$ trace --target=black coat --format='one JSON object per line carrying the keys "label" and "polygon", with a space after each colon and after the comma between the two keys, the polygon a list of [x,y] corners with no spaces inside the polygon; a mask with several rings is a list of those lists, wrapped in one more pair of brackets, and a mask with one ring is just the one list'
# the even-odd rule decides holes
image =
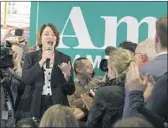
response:
{"label": "black coat", "polygon": [[[44,69],[40,67],[39,62],[41,60],[42,54],[41,50],[40,50],[33,52],[29,53],[25,56],[25,60],[23,69],[23,73],[22,77],[23,81],[26,86],[24,94],[23,94],[21,102],[18,109],[19,109],[18,113],[17,114],[17,118],[30,117],[35,117],[40,118],[40,107],[42,102],[41,99],[44,82]],[[67,83],[66,81],[63,74],[61,70],[61,69],[57,66],[63,62],[67,62],[66,63],[71,60],[70,57],[56,50],[55,53],[55,58],[54,65],[52,70],[51,79],[52,101],[52,104],[59,104],[68,106],[67,94],[70,95],[75,92],[75,88],[72,74],[70,79]]]}
{"label": "black coat", "polygon": [[[21,80],[21,76],[19,75],[10,68],[6,68],[8,69],[1,69],[1,79],[0,83],[1,99],[1,117],[1,127],[10,127],[15,124],[15,118],[14,118],[18,103],[19,103],[20,97],[24,90],[24,86]],[[7,112],[7,117],[6,114],[2,114]],[[12,107],[8,107],[9,104]],[[10,113],[10,115],[8,111],[12,111]],[[7,100],[9,101],[6,101]]]}
{"label": "black coat", "polygon": [[[128,106],[129,110],[125,110],[127,111],[127,116],[141,116],[141,114],[138,110],[144,107],[153,113],[159,116],[164,120],[168,122],[168,95],[167,97],[168,91],[168,72],[163,75],[157,80],[155,85],[152,91],[152,93],[150,99],[146,102],[148,103],[144,104],[144,100],[143,93],[142,91],[138,90],[131,91],[128,95],[125,95],[130,99],[130,103],[128,105],[127,101],[125,105]],[[160,122],[159,121],[155,121],[150,118],[151,119],[147,119],[155,126],[158,127]]]}
{"label": "black coat", "polygon": [[106,83],[99,88],[96,93],[93,105],[90,111],[88,116],[87,125],[88,127],[97,128],[109,128],[114,122],[122,117],[122,115],[124,104],[124,100],[125,94],[124,90],[125,82],[125,75],[117,79],[111,80]]}

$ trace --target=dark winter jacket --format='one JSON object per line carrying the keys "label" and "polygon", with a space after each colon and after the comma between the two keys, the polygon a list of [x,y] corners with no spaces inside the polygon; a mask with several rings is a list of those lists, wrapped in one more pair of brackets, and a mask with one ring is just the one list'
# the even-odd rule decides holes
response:
{"label": "dark winter jacket", "polygon": [[119,79],[112,80],[108,82],[107,86],[100,87],[96,93],[93,106],[90,111],[89,114],[87,122],[87,126],[89,127],[96,128],[109,128],[114,122],[122,117],[122,113],[124,105],[124,98],[125,96],[124,91],[125,79],[125,75],[124,77],[120,77]]}

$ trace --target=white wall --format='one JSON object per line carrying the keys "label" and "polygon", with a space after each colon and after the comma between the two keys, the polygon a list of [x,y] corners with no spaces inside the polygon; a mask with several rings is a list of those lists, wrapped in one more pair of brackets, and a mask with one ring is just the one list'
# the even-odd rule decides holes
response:
{"label": "white wall", "polygon": [[[30,16],[31,2],[6,2],[7,4],[6,19],[6,24],[9,25],[17,27],[29,27],[30,23]],[[4,20],[5,6],[5,2],[1,2],[1,25],[4,25]]]}

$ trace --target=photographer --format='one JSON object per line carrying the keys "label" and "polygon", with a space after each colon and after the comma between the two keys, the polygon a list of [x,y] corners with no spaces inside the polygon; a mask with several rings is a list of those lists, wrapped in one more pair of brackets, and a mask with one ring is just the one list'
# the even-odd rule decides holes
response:
{"label": "photographer", "polygon": [[18,43],[23,50],[22,61],[26,60],[25,59],[25,57],[26,53],[30,52],[28,50],[27,41],[25,40],[24,33],[24,29],[14,28],[10,28],[8,29],[7,29],[3,36],[1,38],[1,43],[4,44],[6,40],[10,41],[12,43]]}
{"label": "photographer", "polygon": [[13,67],[13,63],[12,48],[11,48],[12,46],[10,42],[6,42],[5,44],[0,46],[0,51],[1,55],[0,60],[0,77],[1,99],[1,127],[7,127],[12,126],[15,122],[15,113],[17,109],[17,106],[19,102],[19,94],[20,96],[24,88],[24,86],[22,86],[21,77],[20,75],[16,74],[16,72],[12,69]]}

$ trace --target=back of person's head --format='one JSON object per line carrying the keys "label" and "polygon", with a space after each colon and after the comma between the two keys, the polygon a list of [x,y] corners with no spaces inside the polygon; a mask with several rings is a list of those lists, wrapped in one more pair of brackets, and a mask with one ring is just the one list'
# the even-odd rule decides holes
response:
{"label": "back of person's head", "polygon": [[98,89],[95,95],[92,107],[90,110],[88,117],[87,123],[88,127],[101,128],[109,128],[115,122],[119,119],[121,119],[123,111],[124,103],[125,92],[124,91],[124,87],[118,86],[103,86]]}
{"label": "back of person's head", "polygon": [[142,56],[143,55],[147,57],[146,60],[148,61],[153,60],[156,56],[157,54],[155,48],[155,43],[154,39],[146,38],[148,39],[146,39],[139,43],[136,49],[135,54],[140,54],[140,52]]}
{"label": "back of person's head", "polygon": [[126,73],[128,68],[131,61],[134,61],[134,57],[133,53],[128,50],[120,48],[119,49],[112,52],[109,57],[108,62],[108,67],[113,69],[115,71],[115,75],[118,76],[119,76]]}
{"label": "back of person's head", "polygon": [[118,128],[122,127],[133,128],[145,127],[148,128],[146,127],[150,128],[154,128],[154,126],[146,120],[142,118],[138,117],[128,117],[130,118],[125,118],[118,121],[113,125],[113,128]]}
{"label": "back of person's head", "polygon": [[37,121],[32,119],[33,118],[25,118],[21,119],[21,120],[17,122],[16,127],[20,128],[24,127],[22,128],[38,128],[39,125]]}
{"label": "back of person's head", "polygon": [[51,106],[51,107],[47,109],[42,118],[40,122],[40,127],[63,127],[61,128],[65,127],[63,128],[68,127],[78,127],[78,123],[76,119],[69,108],[67,107],[66,107],[59,105],[55,105]]}
{"label": "back of person's head", "polygon": [[160,42],[160,45],[162,49],[167,49],[168,45],[168,38],[167,40],[168,32],[168,27],[167,29],[168,25],[167,26],[168,22],[168,16],[164,16],[166,17],[162,17],[157,20],[156,25],[156,42]]}
{"label": "back of person's head", "polygon": [[137,46],[137,44],[130,41],[125,41],[121,43],[120,43],[119,47],[125,49],[126,49],[134,53],[135,53],[135,50]]}
{"label": "back of person's head", "polygon": [[105,48],[105,53],[108,57],[111,53],[112,52],[114,52],[112,51],[117,50],[117,48],[112,46],[109,46]]}

